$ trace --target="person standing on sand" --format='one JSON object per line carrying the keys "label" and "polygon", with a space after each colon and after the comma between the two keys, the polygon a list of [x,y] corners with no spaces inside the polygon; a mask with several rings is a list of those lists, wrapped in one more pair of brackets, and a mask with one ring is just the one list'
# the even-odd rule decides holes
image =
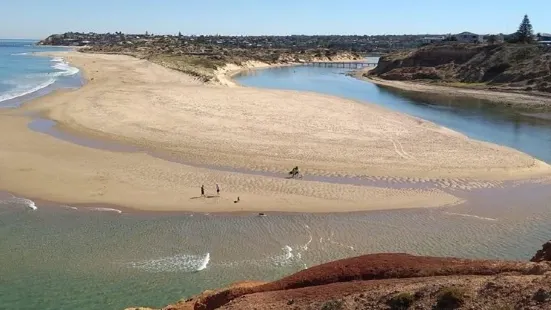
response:
{"label": "person standing on sand", "polygon": [[218,184],[216,184],[216,188],[217,196],[220,196],[220,188]]}
{"label": "person standing on sand", "polygon": [[205,195],[204,185],[202,185],[201,188],[201,197],[204,197]]}

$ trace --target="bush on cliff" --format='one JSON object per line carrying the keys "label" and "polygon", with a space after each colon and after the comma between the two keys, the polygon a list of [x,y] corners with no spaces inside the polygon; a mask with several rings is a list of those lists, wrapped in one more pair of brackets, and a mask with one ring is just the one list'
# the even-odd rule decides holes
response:
{"label": "bush on cliff", "polygon": [[321,310],[340,310],[344,309],[344,305],[343,301],[339,300],[332,300],[323,304],[323,305],[321,308]]}
{"label": "bush on cliff", "polygon": [[437,302],[436,309],[454,309],[458,308],[465,303],[466,294],[464,290],[460,288],[454,287],[448,287],[440,290],[437,296]]}
{"label": "bush on cliff", "polygon": [[405,310],[409,308],[413,303],[415,299],[414,295],[410,293],[399,293],[391,298],[387,303],[391,310]]}

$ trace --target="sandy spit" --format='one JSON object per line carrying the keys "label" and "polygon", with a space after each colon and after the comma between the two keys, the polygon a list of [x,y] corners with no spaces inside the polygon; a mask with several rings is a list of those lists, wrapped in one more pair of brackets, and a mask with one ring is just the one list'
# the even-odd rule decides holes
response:
{"label": "sandy spit", "polygon": [[[331,212],[440,206],[459,203],[459,199],[437,188],[419,189],[399,189],[293,180],[200,168],[166,161],[143,153],[118,153],[79,146],[27,129],[29,112],[40,113],[58,122],[60,128],[76,134],[108,139],[168,153],[188,163],[218,165],[261,171],[283,172],[298,164],[306,174],[325,176],[366,176],[423,182],[425,178],[455,179],[497,180],[518,179],[550,174],[551,167],[518,151],[495,145],[471,140],[458,133],[425,121],[389,111],[380,107],[312,93],[204,85],[193,78],[145,61],[121,55],[103,55],[68,52],[56,54],[82,69],[89,83],[76,91],[59,91],[38,99],[19,109],[0,113],[0,132],[9,133],[0,135],[0,188],[19,195],[66,203],[105,203],[146,210],[179,210],[205,212],[252,211]],[[200,184],[206,185],[208,195],[213,196],[216,182],[222,187],[222,197],[198,198]],[[242,200],[234,204],[237,195]]]}

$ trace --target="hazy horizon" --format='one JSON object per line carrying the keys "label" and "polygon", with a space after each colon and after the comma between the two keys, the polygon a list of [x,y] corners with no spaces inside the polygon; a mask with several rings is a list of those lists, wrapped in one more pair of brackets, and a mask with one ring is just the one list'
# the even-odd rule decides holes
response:
{"label": "hazy horizon", "polygon": [[250,0],[237,0],[230,3],[222,0],[208,0],[183,2],[175,0],[165,0],[162,5],[145,0],[122,0],[115,2],[104,0],[85,2],[59,0],[54,3],[37,0],[29,0],[24,2],[0,3],[0,10],[11,13],[3,16],[3,26],[0,30],[0,38],[41,39],[53,34],[71,31],[105,33],[109,32],[170,34],[199,35],[301,35],[383,35],[460,33],[466,31],[484,34],[497,33],[513,33],[520,23],[524,14],[528,14],[534,27],[534,32],[551,32],[551,18],[546,14],[551,8],[551,2],[543,0],[528,0],[521,2],[505,4],[496,0],[481,1],[465,0],[459,3],[447,3],[431,0],[412,3],[406,0],[367,3],[360,0],[344,0],[337,3],[326,0],[306,0],[302,1],[282,0],[278,2],[267,3]]}

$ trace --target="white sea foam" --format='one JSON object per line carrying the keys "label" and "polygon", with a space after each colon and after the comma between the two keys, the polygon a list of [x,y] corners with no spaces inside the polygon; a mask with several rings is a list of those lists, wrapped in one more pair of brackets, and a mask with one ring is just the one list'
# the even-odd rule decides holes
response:
{"label": "white sea foam", "polygon": [[468,217],[477,219],[481,220],[490,221],[497,221],[497,219],[493,218],[477,216],[477,215],[466,214],[456,213],[447,212],[443,212],[444,214],[456,216]]}
{"label": "white sea foam", "polygon": [[[71,66],[60,57],[55,57],[51,59],[51,68],[55,70],[55,71],[49,73],[31,74],[24,77],[18,77],[11,81],[2,81],[2,83],[9,85],[13,85],[13,87],[0,95],[0,102],[6,101],[30,94],[45,88],[55,83],[59,77],[65,77],[75,75],[80,71],[78,68]],[[13,54],[16,55],[27,55],[28,53]]]}
{"label": "white sea foam", "polygon": [[[304,251],[308,250],[308,247],[313,240],[313,237],[310,232],[310,227],[307,225],[305,225],[306,229],[308,230],[309,236],[309,241],[305,244],[302,246],[301,247],[302,251]],[[321,241],[320,242],[321,244]]]}
{"label": "white sea foam", "polygon": [[38,209],[34,201],[24,198],[15,197],[4,200],[0,200],[0,204],[18,204],[23,205],[33,210],[37,210]]}
{"label": "white sea foam", "polygon": [[307,243],[302,246],[301,249],[304,251],[308,250],[308,247],[313,240],[313,239],[312,235],[309,235],[309,239]]}
{"label": "white sea foam", "polygon": [[200,271],[206,269],[210,261],[210,253],[206,253],[205,255],[198,255],[180,254],[173,256],[155,259],[128,263],[128,266],[150,272],[191,272]]}
{"label": "white sea foam", "polygon": [[54,76],[70,76],[78,73],[79,69],[71,66],[61,58],[55,58],[51,61],[55,63],[51,67],[53,68],[60,71],[53,73]]}
{"label": "white sea foam", "polygon": [[6,101],[9,100],[26,95],[33,93],[39,90],[47,87],[51,85],[56,82],[55,78],[50,78],[40,83],[39,84],[34,86],[30,85],[25,85],[23,86],[19,85],[15,88],[12,90],[0,95],[0,102]]}
{"label": "white sea foam", "polygon": [[197,270],[198,271],[199,271],[203,270],[207,268],[208,264],[210,261],[210,253],[207,253],[202,263]]}
{"label": "white sea foam", "polygon": [[274,265],[279,266],[284,266],[288,265],[292,263],[295,256],[291,247],[287,245],[285,245],[282,249],[284,252],[284,254],[275,256],[269,259]]}
{"label": "white sea foam", "polygon": [[13,53],[15,54],[11,54],[11,56],[22,56],[29,55],[29,53]]}
{"label": "white sea foam", "polygon": [[285,256],[286,260],[288,260],[292,259],[294,255],[293,254],[292,252],[293,250],[290,246],[286,245],[285,246],[283,249],[284,249],[286,253]]}
{"label": "white sea foam", "polygon": [[259,259],[251,259],[235,261],[227,262],[220,262],[216,264],[217,266],[232,267],[247,265],[266,267],[269,266],[282,267],[294,265],[301,266],[306,265],[302,261],[302,251],[295,251],[290,245],[286,245],[281,249],[283,253]]}
{"label": "white sea foam", "polygon": [[353,251],[355,250],[353,246],[344,244],[333,240],[334,233],[332,230],[330,237],[327,237],[326,240],[331,244],[336,245],[341,247],[346,248]]}
{"label": "white sea foam", "polygon": [[114,212],[120,214],[122,214],[122,211],[117,209],[111,208],[91,208],[90,210],[94,211],[107,212]]}

